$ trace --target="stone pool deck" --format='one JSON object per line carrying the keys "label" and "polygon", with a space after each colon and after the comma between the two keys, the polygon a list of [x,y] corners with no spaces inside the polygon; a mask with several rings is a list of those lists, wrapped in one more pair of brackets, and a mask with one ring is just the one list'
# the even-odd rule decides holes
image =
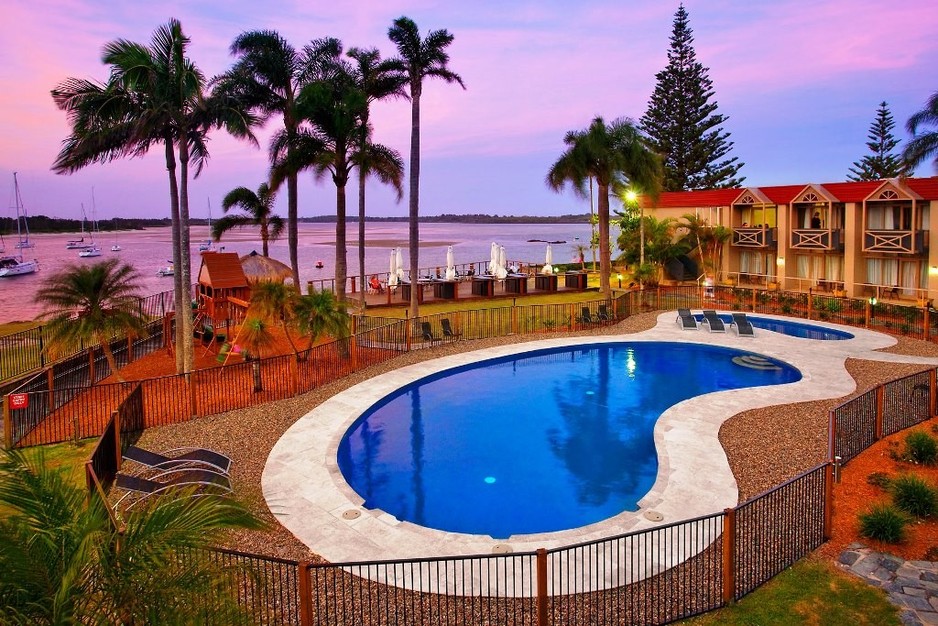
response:
{"label": "stone pool deck", "polygon": [[[909,363],[938,364],[937,360],[874,351],[895,344],[894,337],[849,327],[856,338],[842,341],[821,341],[796,338],[757,329],[754,338],[738,337],[731,328],[725,333],[710,333],[705,329],[682,331],[675,321],[675,312],[661,313],[653,330],[625,335],[556,338],[451,355],[404,367],[371,379],[329,399],[298,420],[273,447],[262,476],[262,490],[269,507],[279,522],[310,548],[331,562],[480,554],[502,551],[523,551],[567,545],[652,527],[721,511],[738,503],[737,485],[717,436],[722,423],[732,416],[749,409],[810,400],[841,397],[854,391],[855,384],[843,365],[848,358]],[[382,511],[363,508],[362,499],[345,482],[337,465],[335,451],[344,432],[367,408],[397,388],[436,372],[491,358],[546,348],[621,341],[677,341],[710,344],[747,350],[787,362],[802,371],[803,379],[793,384],[710,393],[671,406],[659,419],[654,435],[659,457],[659,477],[636,512],[625,512],[598,523],[568,531],[530,535],[516,535],[506,540],[438,531],[403,522]],[[843,329],[835,325],[813,322],[817,325]]]}

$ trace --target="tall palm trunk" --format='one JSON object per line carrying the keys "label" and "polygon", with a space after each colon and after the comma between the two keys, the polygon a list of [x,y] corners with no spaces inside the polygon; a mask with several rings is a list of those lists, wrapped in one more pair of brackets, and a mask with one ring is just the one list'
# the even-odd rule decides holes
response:
{"label": "tall palm trunk", "polygon": [[364,303],[364,296],[367,283],[365,272],[365,207],[366,185],[366,179],[363,173],[364,168],[359,164],[358,177],[358,247],[359,275],[361,283],[362,301]]}
{"label": "tall palm trunk", "polygon": [[288,219],[287,217],[288,241],[290,263],[293,274],[294,285],[299,289],[301,288],[299,276],[298,253],[298,177],[296,173],[290,173],[287,178],[288,192]]}
{"label": "tall palm trunk", "polygon": [[269,257],[269,239],[270,235],[269,230],[269,225],[266,219],[261,223],[261,230],[260,234],[262,241],[262,255],[265,257]]}
{"label": "tall palm trunk", "polygon": [[409,241],[411,294],[410,303],[410,309],[411,317],[415,318],[419,316],[419,286],[417,281],[419,274],[419,183],[420,161],[420,101],[422,82],[412,80],[411,85],[412,113],[412,126],[409,183]]}
{"label": "tall palm trunk", "polygon": [[[194,355],[193,324],[191,300],[191,264],[188,189],[188,173],[189,155],[188,142],[182,139],[179,148],[180,174],[180,201],[179,232],[181,263],[179,270],[183,296],[183,308],[177,312],[177,324],[181,323],[182,329],[182,343],[177,345],[177,350],[183,352],[183,373],[191,372],[194,368]],[[187,134],[182,133],[184,139]]]}
{"label": "tall palm trunk", "polygon": [[[165,138],[166,165],[169,176],[171,199],[172,258],[174,268],[182,268],[182,255],[180,219],[179,189],[176,174],[176,162],[172,137],[168,132]],[[184,358],[179,348],[183,342],[180,318],[185,302],[181,272],[174,271],[173,277],[174,293],[174,308],[176,320],[174,337],[176,373],[184,373]]]}
{"label": "tall palm trunk", "polygon": [[110,368],[112,374],[118,382],[126,382],[118,370],[118,366],[110,346],[109,338],[104,335],[104,333],[96,333],[96,340],[101,347],[106,360]]}
{"label": "tall palm trunk", "polygon": [[335,290],[336,298],[340,303],[345,301],[347,276],[347,248],[346,201],[346,182],[336,180],[336,214],[337,218],[336,231],[335,281]]}
{"label": "tall palm trunk", "polygon": [[611,274],[611,262],[609,228],[610,213],[608,189],[608,183],[597,178],[598,192],[597,212],[599,231],[600,275],[603,296],[605,300],[610,300],[612,295],[610,282]]}

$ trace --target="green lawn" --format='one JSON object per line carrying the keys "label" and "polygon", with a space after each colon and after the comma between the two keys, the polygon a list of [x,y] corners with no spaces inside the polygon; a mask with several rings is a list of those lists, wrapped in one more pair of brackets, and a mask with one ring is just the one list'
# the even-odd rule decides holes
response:
{"label": "green lawn", "polygon": [[[84,465],[90,456],[97,439],[92,438],[75,443],[70,442],[45,446],[41,447],[45,460],[46,465],[53,468],[65,468],[66,475],[73,484],[84,489],[85,483]],[[24,449],[25,455],[37,453],[39,448]],[[6,515],[4,509],[0,506],[0,516]]]}
{"label": "green lawn", "polygon": [[837,570],[831,563],[809,556],[730,607],[679,623],[694,626],[743,626],[786,625],[839,626],[847,624],[854,625],[899,626],[898,609],[887,601],[885,593],[872,587],[858,578]]}

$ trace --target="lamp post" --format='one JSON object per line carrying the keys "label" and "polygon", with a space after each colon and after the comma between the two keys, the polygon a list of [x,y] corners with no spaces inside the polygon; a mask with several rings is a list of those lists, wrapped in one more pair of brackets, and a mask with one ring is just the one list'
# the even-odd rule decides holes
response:
{"label": "lamp post", "polygon": [[621,289],[622,287],[622,279],[623,277],[621,273],[619,273],[617,274],[618,284],[618,288]]}

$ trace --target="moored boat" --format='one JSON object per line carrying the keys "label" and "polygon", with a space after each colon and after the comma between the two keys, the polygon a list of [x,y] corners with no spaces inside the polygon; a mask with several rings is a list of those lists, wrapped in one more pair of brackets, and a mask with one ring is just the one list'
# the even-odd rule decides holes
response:
{"label": "moored boat", "polygon": [[[38,260],[25,260],[21,252],[17,255],[0,257],[0,277],[9,277],[33,273],[39,270]],[[16,172],[14,172],[14,193],[18,239],[16,248],[20,250],[34,247],[28,238],[28,228],[20,194]]]}

